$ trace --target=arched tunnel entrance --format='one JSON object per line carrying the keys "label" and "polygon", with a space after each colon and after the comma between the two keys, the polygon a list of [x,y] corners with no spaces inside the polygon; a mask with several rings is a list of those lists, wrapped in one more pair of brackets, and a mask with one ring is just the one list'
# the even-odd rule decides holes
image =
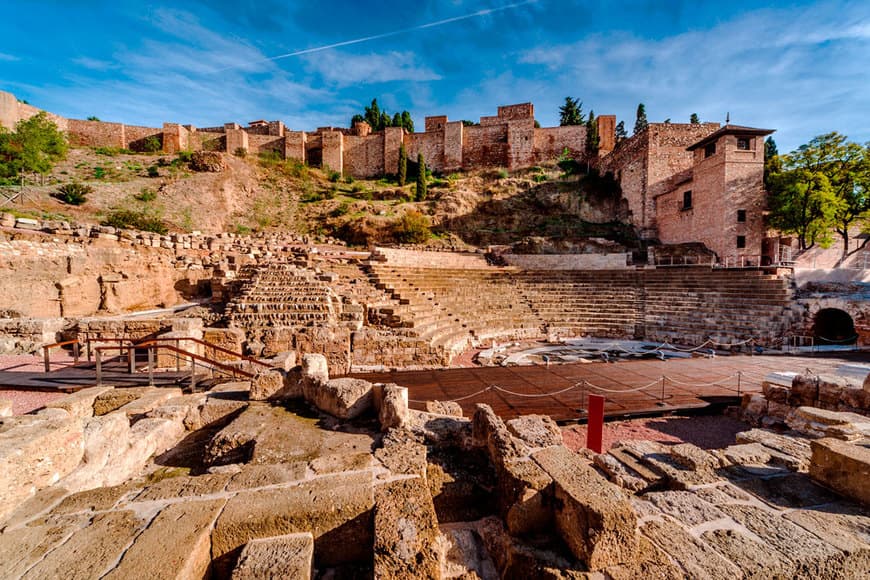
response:
{"label": "arched tunnel entrance", "polygon": [[817,344],[855,344],[857,336],[852,318],[848,313],[842,310],[834,308],[827,308],[819,310],[815,317],[813,331],[814,337]]}

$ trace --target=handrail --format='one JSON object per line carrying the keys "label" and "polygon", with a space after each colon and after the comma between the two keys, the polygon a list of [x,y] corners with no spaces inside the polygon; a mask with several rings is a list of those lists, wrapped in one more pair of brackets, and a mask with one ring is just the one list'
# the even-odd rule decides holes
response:
{"label": "handrail", "polygon": [[72,344],[73,346],[74,365],[78,364],[80,353],[79,341],[76,339],[63,341],[43,346],[44,367],[46,372],[50,372],[50,349],[54,348],[58,348]]}
{"label": "handrail", "polygon": [[254,358],[208,342],[194,337],[159,337],[159,336],[142,342],[134,343],[134,346],[138,346],[143,345],[149,342],[168,341],[188,341],[205,346],[211,349],[238,357],[243,360],[266,367],[272,366]]}
{"label": "handrail", "polygon": [[[135,344],[137,348],[160,348],[167,349],[178,354],[182,354],[193,359],[205,362],[219,369],[229,372],[240,374],[252,379],[255,375],[232,366],[224,364],[204,356],[176,347],[169,345],[161,345],[155,340],[150,340]],[[260,363],[266,366],[270,366],[264,363]],[[177,339],[181,341],[186,339]]]}

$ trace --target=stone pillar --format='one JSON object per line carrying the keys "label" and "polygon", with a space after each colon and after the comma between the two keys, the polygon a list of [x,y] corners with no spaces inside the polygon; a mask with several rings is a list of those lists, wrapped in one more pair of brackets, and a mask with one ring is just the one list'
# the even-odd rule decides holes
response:
{"label": "stone pillar", "polygon": [[404,138],[404,129],[400,127],[387,127],[384,131],[384,174],[391,175],[397,174],[398,168],[399,149],[403,142]]}
{"label": "stone pillar", "polygon": [[599,145],[598,152],[599,156],[603,156],[611,152],[615,147],[616,140],[615,135],[616,119],[616,115],[602,115],[597,118],[597,126],[599,138]]}
{"label": "stone pillar", "polygon": [[190,147],[188,130],[179,124],[175,123],[163,123],[163,151],[169,154],[173,154],[179,151],[189,149]]}
{"label": "stone pillar", "polygon": [[248,133],[235,124],[230,124],[235,126],[235,128],[228,127],[226,131],[226,151],[231,154],[235,154],[236,150],[243,149],[249,152],[249,146]]}
{"label": "stone pillar", "polygon": [[284,158],[297,160],[303,163],[307,163],[306,149],[307,139],[307,134],[302,131],[287,131],[284,135]]}
{"label": "stone pillar", "polygon": [[343,172],[343,159],[344,135],[339,131],[326,131],[322,133],[322,166],[325,170],[326,167],[334,171]]}
{"label": "stone pillar", "polygon": [[448,122],[445,127],[444,138],[444,171],[455,171],[462,169],[462,153],[464,134],[464,124],[460,121]]}
{"label": "stone pillar", "polygon": [[509,169],[513,170],[519,168],[530,166],[534,164],[534,119],[529,120],[511,121],[507,123],[508,155],[507,164]]}

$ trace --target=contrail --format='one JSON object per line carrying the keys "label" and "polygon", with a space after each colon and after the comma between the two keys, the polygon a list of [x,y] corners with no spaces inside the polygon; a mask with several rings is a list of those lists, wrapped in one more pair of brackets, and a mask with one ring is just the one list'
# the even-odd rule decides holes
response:
{"label": "contrail", "polygon": [[[363,43],[399,35],[414,31],[436,27],[455,22],[479,17],[520,7],[538,2],[538,0],[526,0],[494,8],[480,10],[476,12],[431,22],[407,28],[379,34],[301,50],[265,58],[253,62],[267,62],[319,52],[341,47]],[[217,70],[219,72],[238,67],[231,66]]]}

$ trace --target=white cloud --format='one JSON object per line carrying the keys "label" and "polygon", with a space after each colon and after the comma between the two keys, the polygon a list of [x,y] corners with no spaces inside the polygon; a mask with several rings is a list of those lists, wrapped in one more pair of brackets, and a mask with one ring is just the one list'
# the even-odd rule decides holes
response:
{"label": "white cloud", "polygon": [[117,68],[117,64],[110,61],[96,59],[86,56],[83,56],[72,59],[73,63],[90,70],[101,71],[111,70],[112,69]]}
{"label": "white cloud", "polygon": [[[724,121],[725,113],[730,111],[732,121],[779,129],[776,138],[782,149],[795,147],[817,134],[836,129],[862,141],[869,138],[867,123],[861,121],[870,106],[870,67],[870,16],[864,4],[830,5],[801,9],[756,11],[708,30],[696,30],[660,39],[644,39],[624,34],[594,35],[569,44],[535,47],[518,55],[517,63],[535,69],[550,82],[546,107],[552,123],[563,95],[574,95],[599,108],[598,113],[617,113],[631,127],[637,102],[644,102],[652,119],[686,120],[691,112],[698,112],[704,120]],[[512,91],[512,87],[499,83],[498,90]]]}
{"label": "white cloud", "polygon": [[18,61],[21,59],[20,58],[14,55],[0,52],[0,61],[11,62]]}
{"label": "white cloud", "polygon": [[340,87],[361,84],[369,84],[396,81],[404,81],[419,82],[440,80],[441,76],[419,62],[416,56],[410,52],[396,52],[361,54],[352,54],[333,50],[305,57],[308,69],[315,72],[328,83]]}

